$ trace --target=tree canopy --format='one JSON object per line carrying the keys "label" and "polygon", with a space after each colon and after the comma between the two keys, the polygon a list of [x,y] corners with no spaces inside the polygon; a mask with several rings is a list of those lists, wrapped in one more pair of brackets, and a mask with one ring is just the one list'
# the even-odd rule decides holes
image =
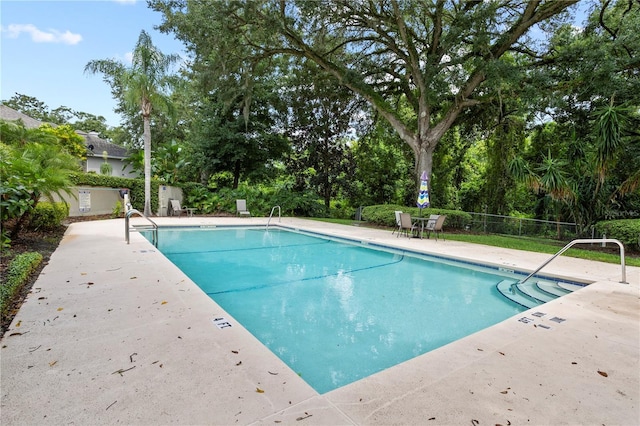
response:
{"label": "tree canopy", "polygon": [[[274,191],[291,199],[296,212],[334,211],[337,205],[352,207],[374,203],[415,204],[417,176],[429,170],[432,207],[578,222],[584,231],[600,218],[628,216],[640,212],[640,62],[640,3],[634,0],[572,1],[486,2],[387,0],[309,2],[300,0],[150,0],[149,5],[165,17],[160,29],[184,41],[189,56],[169,96],[176,115],[153,103],[153,116],[146,120],[139,103],[129,104],[128,68],[121,63],[123,74],[106,75],[123,118],[121,127],[108,130],[115,140],[129,147],[148,147],[141,137],[153,130],[154,175],[166,182],[199,182],[202,211],[224,205],[224,190],[241,197]],[[61,121],[81,118],[65,106],[49,112],[36,98],[22,97],[22,109]],[[586,12],[584,22],[577,22],[578,13]]]}
{"label": "tree canopy", "polygon": [[[355,2],[348,0],[321,2],[272,0],[235,2],[152,0],[149,5],[165,14],[162,30],[174,32],[195,55],[195,65],[201,69],[218,70],[241,62],[248,70],[257,63],[280,55],[298,56],[314,62],[340,84],[367,100],[380,116],[387,120],[414,152],[416,180],[424,169],[431,176],[433,154],[440,139],[466,109],[479,106],[498,96],[504,80],[511,79],[531,61],[546,54],[544,43],[534,43],[528,32],[538,24],[548,22],[577,1],[532,1],[476,2],[399,0]],[[411,108],[412,115],[401,114],[398,107],[401,103]],[[515,62],[502,60],[509,53],[517,54],[520,60]],[[213,51],[218,61],[210,61]]]}

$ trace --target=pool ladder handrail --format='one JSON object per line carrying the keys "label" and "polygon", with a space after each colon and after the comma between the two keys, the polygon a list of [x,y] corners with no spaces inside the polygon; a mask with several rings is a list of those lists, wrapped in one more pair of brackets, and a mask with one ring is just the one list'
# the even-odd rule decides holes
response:
{"label": "pool ladder handrail", "polygon": [[136,209],[131,208],[127,211],[125,215],[125,238],[128,245],[130,242],[130,231],[129,220],[132,215],[137,214],[150,222],[152,227],[152,243],[156,248],[158,244],[158,225],[152,220],[142,213]]}
{"label": "pool ladder handrail", "polygon": [[603,238],[604,239],[577,239],[570,242],[554,255],[546,261],[534,271],[525,278],[511,285],[511,292],[514,293],[514,288],[519,285],[523,284],[527,281],[552,261],[566,251],[575,244],[592,243],[615,243],[620,247],[621,269],[621,279],[620,283],[627,284],[626,277],[626,273],[624,253],[624,247],[620,240]]}
{"label": "pool ladder handrail", "polygon": [[280,224],[281,220],[281,208],[278,204],[278,206],[274,206],[271,210],[271,211],[266,227],[268,230],[269,225],[275,209],[277,208],[278,210],[278,221]]}

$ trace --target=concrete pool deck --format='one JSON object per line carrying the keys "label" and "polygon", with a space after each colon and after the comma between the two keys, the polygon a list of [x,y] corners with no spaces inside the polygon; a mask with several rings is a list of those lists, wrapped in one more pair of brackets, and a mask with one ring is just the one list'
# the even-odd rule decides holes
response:
{"label": "concrete pool deck", "polygon": [[[626,267],[627,284],[620,284],[621,266],[561,257],[544,269],[546,274],[594,282],[585,288],[521,314],[472,335],[342,388],[320,395],[208,297],[140,234],[133,232],[128,246],[124,239],[124,218],[72,224],[3,338],[0,353],[0,421],[1,425],[83,424],[134,424],[141,425],[184,424],[237,425],[260,424],[331,425],[520,425],[581,424],[640,425],[640,268]],[[413,250],[493,264],[510,269],[533,270],[550,256],[443,240],[398,238],[389,231],[282,217],[282,225]],[[267,218],[192,218],[153,218],[160,225],[202,225],[265,224]],[[145,224],[143,219],[135,218],[132,224]]]}

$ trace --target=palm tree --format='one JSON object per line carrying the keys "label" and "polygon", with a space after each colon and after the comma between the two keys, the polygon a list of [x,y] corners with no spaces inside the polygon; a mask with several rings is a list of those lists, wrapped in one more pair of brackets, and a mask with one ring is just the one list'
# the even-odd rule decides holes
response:
{"label": "palm tree", "polygon": [[121,94],[121,102],[130,107],[139,108],[143,119],[144,161],[145,192],[144,209],[144,214],[149,216],[151,212],[151,129],[150,123],[153,107],[163,106],[170,110],[171,106],[169,99],[165,91],[169,89],[171,80],[168,73],[172,64],[179,60],[179,55],[165,55],[153,45],[150,37],[143,29],[133,52],[132,63],[129,67],[122,63],[111,59],[90,61],[85,67],[85,72],[104,74],[104,80],[112,86],[113,92]]}
{"label": "palm tree", "polygon": [[63,192],[71,195],[72,180],[71,175],[80,170],[77,159],[57,144],[55,136],[39,129],[25,129],[24,126],[1,122],[2,136],[0,143],[0,152],[4,160],[0,163],[0,186],[3,195],[0,201],[1,216],[3,221],[6,219],[17,218],[11,233],[11,239],[17,238],[23,227],[28,221],[41,198],[52,200],[54,194],[61,196]]}

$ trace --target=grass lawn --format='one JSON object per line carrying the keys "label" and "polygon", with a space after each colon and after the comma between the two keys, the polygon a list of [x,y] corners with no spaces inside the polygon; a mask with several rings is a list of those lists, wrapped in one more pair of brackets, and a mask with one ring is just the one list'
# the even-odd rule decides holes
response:
{"label": "grass lawn", "polygon": [[[445,233],[445,239],[458,241],[534,252],[545,253],[552,255],[562,249],[567,242],[539,238],[491,234],[453,233]],[[599,245],[595,244],[593,246],[585,245],[573,247],[562,254],[571,257],[616,264],[620,264],[620,256],[617,245],[609,246],[612,250],[608,250],[604,251]],[[353,220],[343,219],[335,219],[313,218],[313,220],[323,221],[348,225],[370,226],[365,222],[358,222]],[[640,254],[636,253],[629,254],[626,250],[625,255],[625,264],[631,266],[640,266]],[[392,232],[391,228],[388,232]]]}

